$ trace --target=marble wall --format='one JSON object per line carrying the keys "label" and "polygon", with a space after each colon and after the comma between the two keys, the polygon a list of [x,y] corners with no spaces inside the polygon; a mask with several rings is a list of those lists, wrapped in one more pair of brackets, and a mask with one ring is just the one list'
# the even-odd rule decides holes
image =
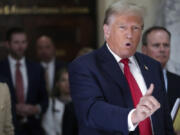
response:
{"label": "marble wall", "polygon": [[172,35],[171,42],[171,52],[170,59],[167,65],[167,68],[171,71],[180,75],[180,41],[180,16],[179,18],[180,12],[180,0],[164,0],[161,7],[162,11],[161,12],[161,19],[158,21],[156,22],[158,23],[163,26],[164,26],[170,31]]}

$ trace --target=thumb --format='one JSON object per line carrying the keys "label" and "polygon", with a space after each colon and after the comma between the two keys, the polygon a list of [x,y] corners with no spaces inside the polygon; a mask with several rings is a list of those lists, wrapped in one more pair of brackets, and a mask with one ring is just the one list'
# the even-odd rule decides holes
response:
{"label": "thumb", "polygon": [[149,88],[146,93],[145,96],[149,96],[152,95],[154,88],[154,84],[151,83]]}

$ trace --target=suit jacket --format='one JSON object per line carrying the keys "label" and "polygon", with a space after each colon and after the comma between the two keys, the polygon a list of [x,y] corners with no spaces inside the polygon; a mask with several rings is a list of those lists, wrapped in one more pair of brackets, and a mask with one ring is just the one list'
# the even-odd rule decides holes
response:
{"label": "suit jacket", "polygon": [[65,109],[63,119],[63,123],[62,127],[63,135],[78,135],[78,125],[74,110],[74,107],[72,102],[69,102],[71,103],[67,103],[65,106]]}
{"label": "suit jacket", "polygon": [[2,83],[0,83],[0,135],[14,135],[14,128],[12,122],[11,106],[11,102],[10,97],[9,89],[7,85],[8,84]]}
{"label": "suit jacket", "polygon": [[172,109],[172,108],[176,100],[176,99],[180,97],[180,76],[177,75],[168,71],[167,72],[167,78],[168,86],[167,93],[170,109],[171,111]]}
{"label": "suit jacket", "polygon": [[[72,97],[79,125],[79,135],[126,135],[130,134],[134,135],[138,135],[138,128],[133,132],[129,133],[127,121],[128,113],[134,108],[132,99],[129,87],[124,75],[115,59],[112,54],[108,51],[106,44],[103,47],[91,53],[84,56],[78,58],[71,63],[69,67],[70,87]],[[135,57],[138,63],[146,84],[148,88],[152,82],[155,86],[155,87],[152,95],[159,101],[161,105],[160,109],[155,112],[151,117],[152,121],[154,135],[170,135],[174,134],[172,125],[172,121],[170,117],[165,96],[166,96],[165,92],[162,72],[160,64],[156,61],[140,53],[136,53]]]}
{"label": "suit jacket", "polygon": [[[41,113],[40,116],[45,112],[48,106],[48,99],[47,92],[45,87],[44,72],[43,68],[40,65],[30,61],[26,59],[26,64],[28,80],[28,88],[27,97],[25,103],[28,104],[36,105],[40,105],[41,109]],[[14,103],[18,102],[16,100],[15,91],[10,70],[10,67],[8,59],[6,58],[0,62],[0,75],[1,75],[7,78],[9,82],[9,85],[12,98],[12,102]],[[41,117],[33,116],[31,116],[27,118],[27,127],[33,131],[34,130],[38,130],[40,129],[41,121],[40,122]],[[19,117],[13,116],[14,117],[17,119],[14,124],[17,130],[17,133],[20,128],[19,124],[20,125],[18,118]]]}

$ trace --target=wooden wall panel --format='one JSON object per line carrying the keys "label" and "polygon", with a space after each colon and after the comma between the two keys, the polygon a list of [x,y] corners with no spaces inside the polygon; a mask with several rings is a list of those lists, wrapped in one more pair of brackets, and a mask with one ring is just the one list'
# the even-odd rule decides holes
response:
{"label": "wooden wall panel", "polygon": [[[29,36],[30,46],[28,50],[28,56],[36,60],[35,53],[35,42],[38,36],[43,34],[50,35],[54,40],[57,50],[57,57],[66,61],[71,61],[76,55],[79,49],[85,46],[96,48],[97,41],[96,40],[96,10],[95,0],[36,0],[26,1],[22,0],[2,0],[0,3],[0,47],[4,42],[5,38],[5,34],[8,28],[15,26],[23,26],[26,30]],[[50,13],[44,12],[43,8],[49,9]],[[52,12],[51,13],[52,9],[58,9],[58,12]],[[38,12],[31,10],[32,8],[36,9]],[[25,10],[20,10],[24,8]],[[64,8],[64,10],[60,9]],[[33,7],[36,6],[36,8]]]}

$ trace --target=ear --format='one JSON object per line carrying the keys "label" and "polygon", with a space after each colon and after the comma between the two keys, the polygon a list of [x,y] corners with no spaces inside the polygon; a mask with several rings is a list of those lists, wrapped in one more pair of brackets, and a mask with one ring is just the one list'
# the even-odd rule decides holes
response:
{"label": "ear", "polygon": [[143,45],[142,44],[141,50],[143,54],[147,54],[147,46]]}
{"label": "ear", "polygon": [[106,24],[105,23],[103,27],[105,39],[108,39],[110,35],[110,26]]}

